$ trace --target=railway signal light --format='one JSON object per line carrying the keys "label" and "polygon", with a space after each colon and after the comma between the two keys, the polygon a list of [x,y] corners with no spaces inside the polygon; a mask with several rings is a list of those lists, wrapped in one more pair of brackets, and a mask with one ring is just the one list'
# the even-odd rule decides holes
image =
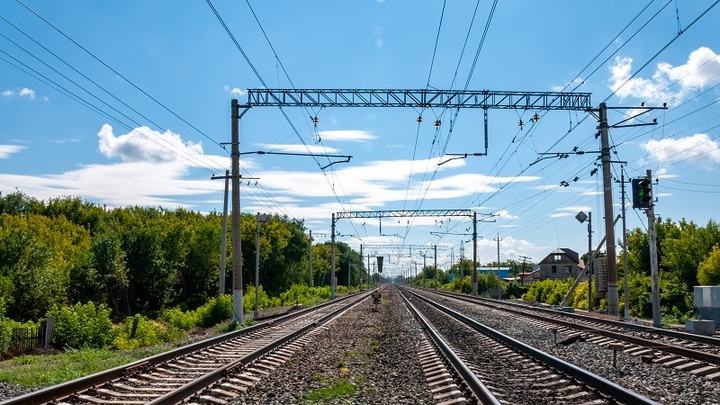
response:
{"label": "railway signal light", "polygon": [[635,179],[632,179],[633,208],[646,209],[651,207],[653,197],[652,196],[652,187],[651,180],[647,178],[639,178]]}

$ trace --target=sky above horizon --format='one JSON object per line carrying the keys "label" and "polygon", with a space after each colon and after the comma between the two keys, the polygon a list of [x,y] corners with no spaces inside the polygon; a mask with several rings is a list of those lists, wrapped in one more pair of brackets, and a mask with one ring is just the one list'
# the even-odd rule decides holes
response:
{"label": "sky above horizon", "polygon": [[[230,169],[230,101],[247,102],[247,89],[402,89],[573,92],[591,93],[593,109],[605,101],[609,107],[668,106],[657,110],[610,108],[608,122],[632,125],[609,130],[613,161],[613,183],[614,215],[620,214],[620,174],[627,180],[653,172],[656,216],[705,224],[718,216],[713,208],[720,189],[720,108],[720,9],[715,1],[606,1],[601,6],[569,0],[549,2],[412,1],[372,0],[338,2],[318,1],[98,1],[50,2],[26,0],[0,2],[0,193],[21,192],[41,200],[73,195],[110,208],[137,205],[210,212],[223,210],[223,180],[210,180]],[[587,226],[574,219],[578,211],[592,212],[593,246],[604,236],[602,170],[598,165],[597,119],[588,112],[521,109],[488,109],[488,155],[456,157],[485,151],[483,112],[473,109],[252,107],[240,118],[241,200],[242,212],[279,214],[302,220],[319,243],[330,239],[332,213],[397,210],[470,210],[478,213],[478,261],[483,264],[508,259],[537,263],[559,246],[583,253],[587,248]],[[472,221],[466,217],[338,219],[338,239],[367,254],[388,254],[385,264],[389,275],[410,271],[430,246],[438,245],[438,265],[445,269],[462,255],[472,257]],[[648,227],[645,213],[628,206],[627,229]],[[351,161],[325,166],[335,160],[325,155],[352,155]],[[401,252],[380,245],[406,245]],[[615,234],[622,238],[620,221]]]}

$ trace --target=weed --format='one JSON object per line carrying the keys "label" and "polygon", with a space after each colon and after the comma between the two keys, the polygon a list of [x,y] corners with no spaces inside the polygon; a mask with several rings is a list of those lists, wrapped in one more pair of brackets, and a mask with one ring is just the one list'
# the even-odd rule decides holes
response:
{"label": "weed", "polygon": [[356,387],[345,378],[340,378],[335,380],[334,380],[330,386],[314,390],[303,396],[302,400],[309,401],[325,401],[338,398],[348,397],[355,394]]}

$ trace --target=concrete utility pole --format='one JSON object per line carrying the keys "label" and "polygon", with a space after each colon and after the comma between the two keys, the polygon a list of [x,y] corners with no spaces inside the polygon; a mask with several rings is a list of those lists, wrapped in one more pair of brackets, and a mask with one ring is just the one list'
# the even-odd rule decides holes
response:
{"label": "concrete utility pole", "polygon": [[460,276],[461,284],[464,278],[464,241],[461,241],[460,252]]}
{"label": "concrete utility pole", "polygon": [[336,236],[335,227],[335,213],[332,213],[331,239],[331,264],[330,275],[331,291],[331,295],[330,299],[333,300],[335,299],[336,282],[335,277],[335,234]]}
{"label": "concrete utility pole", "polygon": [[312,230],[310,230],[309,233],[309,275],[308,286],[311,287],[313,286],[313,280],[312,261],[312,240],[313,242],[312,234]]}
{"label": "concrete utility pole", "polygon": [[[651,199],[649,207],[647,210],[649,243],[652,286],[652,298],[653,326],[658,327],[662,327],[660,306],[659,285],[658,263],[657,256],[657,247],[655,227],[654,203]],[[652,187],[652,171],[647,169],[646,177],[650,183],[650,187]]]}
{"label": "concrete utility pole", "polygon": [[614,225],[614,218],[611,171],[610,168],[611,161],[608,129],[607,106],[604,102],[600,104],[599,115],[599,125],[601,141],[601,156],[603,172],[603,179],[606,241],[607,267],[608,315],[618,316],[618,292],[616,247]]}
{"label": "concrete utility pole", "polygon": [[437,288],[437,275],[438,271],[437,264],[437,245],[434,245],[434,288]]}
{"label": "concrete utility pole", "polygon": [[501,284],[500,263],[500,241],[503,240],[499,238],[499,232],[496,239],[497,243],[497,256],[498,276],[498,300],[500,300],[502,291],[501,288]]}
{"label": "concrete utility pole", "polygon": [[477,285],[478,281],[477,266],[477,214],[473,212],[473,253],[472,276],[472,295],[477,297],[478,290]]}
{"label": "concrete utility pole", "polygon": [[621,196],[622,206],[621,204],[623,223],[623,262],[624,284],[624,319],[629,321],[629,302],[628,279],[627,254],[627,239],[626,216],[625,190],[624,169],[621,165]]}
{"label": "concrete utility pole", "polygon": [[231,100],[231,116],[232,120],[231,129],[231,164],[232,174],[231,178],[232,188],[232,257],[233,283],[233,306],[234,320],[240,324],[244,323],[243,294],[242,263],[241,232],[240,189],[239,148],[239,120],[241,116],[237,99]]}
{"label": "concrete utility pole", "polygon": [[221,247],[220,265],[219,286],[219,295],[223,295],[225,292],[226,264],[227,259],[226,255],[227,239],[227,229],[228,207],[229,181],[230,181],[230,171],[226,169],[225,178],[225,188],[223,204],[223,217],[222,224]]}

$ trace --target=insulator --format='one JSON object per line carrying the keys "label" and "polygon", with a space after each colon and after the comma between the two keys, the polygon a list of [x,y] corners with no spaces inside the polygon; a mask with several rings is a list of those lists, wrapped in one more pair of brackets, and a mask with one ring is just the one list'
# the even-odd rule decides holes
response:
{"label": "insulator", "polygon": [[423,121],[423,120],[422,116],[418,116],[417,121],[418,123],[422,123]]}
{"label": "insulator", "polygon": [[438,128],[441,126],[441,122],[440,120],[436,120],[434,124],[435,127]]}

